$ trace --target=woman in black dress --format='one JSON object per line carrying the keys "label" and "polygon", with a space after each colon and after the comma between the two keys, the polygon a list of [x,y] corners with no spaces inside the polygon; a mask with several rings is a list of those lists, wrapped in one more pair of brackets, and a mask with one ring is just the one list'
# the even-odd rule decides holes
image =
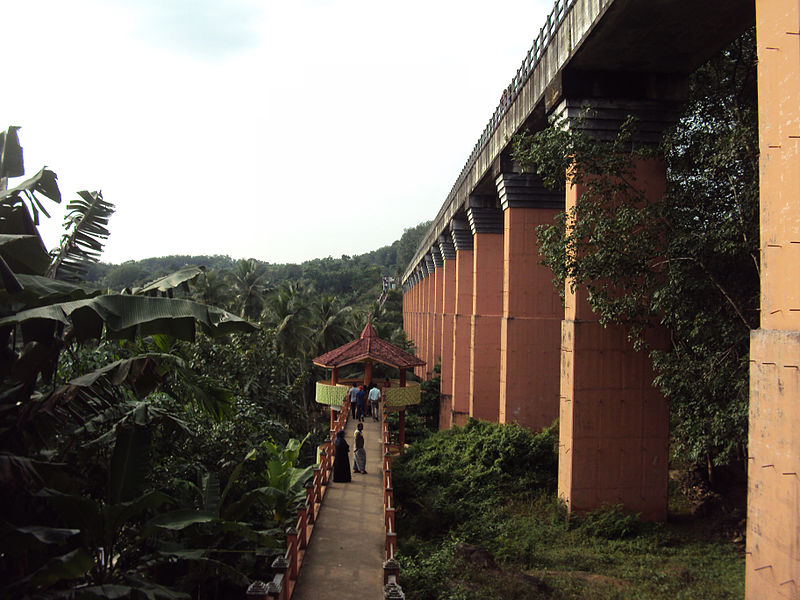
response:
{"label": "woman in black dress", "polygon": [[345,439],[343,430],[338,430],[334,443],[335,453],[334,451],[333,478],[333,482],[351,482],[351,474],[349,460],[349,446]]}

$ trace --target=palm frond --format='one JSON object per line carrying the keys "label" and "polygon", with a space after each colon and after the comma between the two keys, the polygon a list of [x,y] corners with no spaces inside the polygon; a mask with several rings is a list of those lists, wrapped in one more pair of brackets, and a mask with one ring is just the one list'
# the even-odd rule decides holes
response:
{"label": "palm frond", "polygon": [[78,281],[86,274],[88,265],[97,262],[102,252],[104,241],[110,236],[107,227],[109,220],[115,209],[113,204],[105,201],[101,192],[92,192],[82,191],[78,193],[79,198],[71,201],[67,206],[64,227],[69,231],[62,238],[59,248],[55,252],[47,273],[50,278],[71,281]]}

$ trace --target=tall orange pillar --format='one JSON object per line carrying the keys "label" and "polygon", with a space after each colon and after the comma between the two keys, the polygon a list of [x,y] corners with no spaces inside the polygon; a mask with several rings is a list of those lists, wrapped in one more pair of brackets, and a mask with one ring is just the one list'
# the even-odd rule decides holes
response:
{"label": "tall orange pillar", "polygon": [[471,326],[473,306],[473,271],[474,265],[473,236],[466,221],[456,217],[451,224],[451,233],[456,255],[455,260],[455,303],[453,321],[452,360],[452,414],[451,421],[453,425],[463,426],[470,414],[470,371],[471,349]]}
{"label": "tall orange pillar", "polygon": [[499,421],[500,371],[500,336],[503,305],[503,215],[498,207],[468,207],[467,215],[473,235],[473,307],[471,323],[470,394],[470,417],[495,422]]}
{"label": "tall orange pillar", "polygon": [[450,234],[439,236],[439,246],[443,260],[442,317],[441,346],[440,409],[440,429],[451,427],[453,414],[452,391],[453,356],[453,340],[456,282],[456,252]]}
{"label": "tall orange pillar", "polygon": [[500,376],[499,419],[501,423],[514,422],[536,431],[553,424],[559,413],[560,332],[563,309],[561,301],[552,284],[552,271],[540,264],[536,227],[552,224],[556,214],[564,209],[564,194],[545,190],[538,177],[532,174],[501,173],[497,176],[496,183],[504,218],[503,281],[503,306],[500,343]]}
{"label": "tall orange pillar", "polygon": [[436,293],[437,289],[436,272],[435,264],[432,255],[429,250],[425,257],[428,273],[427,281],[428,287],[427,291],[426,306],[425,345],[426,362],[425,371],[425,379],[430,379],[436,359],[435,352],[434,334],[436,315]]}
{"label": "tall orange pillar", "polygon": [[[558,492],[570,509],[579,511],[620,504],[627,510],[641,513],[643,520],[661,520],[666,519],[669,417],[667,400],[652,386],[654,376],[648,353],[634,351],[627,337],[627,330],[619,325],[603,327],[589,307],[585,289],[579,288],[573,293],[569,280],[566,284],[565,317],[562,324],[561,385]],[[661,197],[665,189],[665,165],[661,160],[639,161],[636,170],[636,178],[647,198]],[[567,185],[566,210],[570,211],[584,191],[583,186]],[[650,342],[659,347],[663,342],[655,335]]]}
{"label": "tall orange pillar", "polygon": [[750,405],[746,574],[746,596],[747,600],[800,598],[800,287],[797,276],[800,259],[800,3],[796,0],[756,0],[760,167],[761,322],[759,329],[751,333],[750,364]]}
{"label": "tall orange pillar", "polygon": [[436,364],[441,360],[442,344],[441,334],[442,330],[443,316],[444,270],[443,271],[444,264],[441,252],[437,243],[431,249],[431,255],[434,265],[435,270],[434,277],[434,307],[433,324],[431,345],[432,359],[432,363],[428,365],[429,378],[433,376],[433,371]]}
{"label": "tall orange pillar", "polygon": [[[427,363],[429,359],[427,342],[428,336],[430,309],[430,292],[432,280],[429,274],[428,269],[427,262],[423,259],[420,272],[421,277],[420,288],[420,316],[418,328],[418,338],[417,342],[418,356]],[[417,373],[419,377],[424,378],[426,366],[420,366]]]}

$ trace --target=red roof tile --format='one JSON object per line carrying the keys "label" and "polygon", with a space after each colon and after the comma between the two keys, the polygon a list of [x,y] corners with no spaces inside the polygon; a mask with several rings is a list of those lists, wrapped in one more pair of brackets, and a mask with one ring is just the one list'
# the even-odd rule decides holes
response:
{"label": "red roof tile", "polygon": [[367,323],[358,340],[355,340],[311,360],[314,364],[327,368],[337,367],[370,359],[397,368],[410,368],[427,364],[417,357],[379,338],[371,324]]}

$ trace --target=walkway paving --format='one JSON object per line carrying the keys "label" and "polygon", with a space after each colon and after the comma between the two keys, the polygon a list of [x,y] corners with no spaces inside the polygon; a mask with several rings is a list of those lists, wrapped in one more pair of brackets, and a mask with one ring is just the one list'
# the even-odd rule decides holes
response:
{"label": "walkway paving", "polygon": [[[320,510],[292,598],[294,600],[362,600],[383,597],[383,569],[385,534],[383,515],[383,492],[382,488],[380,424],[367,417],[364,423],[365,448],[367,452],[367,475],[353,473],[351,483],[330,483]],[[350,447],[350,464],[352,469],[356,421],[350,418],[346,430],[346,438]]]}

